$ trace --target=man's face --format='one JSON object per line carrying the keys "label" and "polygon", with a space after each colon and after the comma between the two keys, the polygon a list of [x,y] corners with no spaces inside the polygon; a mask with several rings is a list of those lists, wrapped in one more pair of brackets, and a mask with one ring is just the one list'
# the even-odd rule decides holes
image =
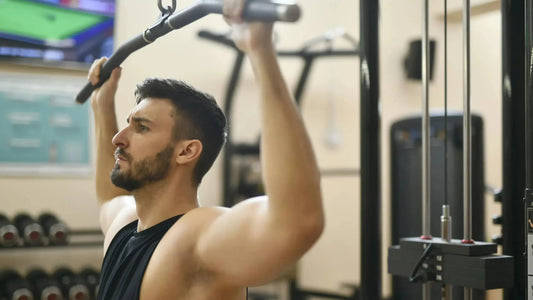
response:
{"label": "man's face", "polygon": [[120,164],[116,163],[111,173],[111,180],[115,185],[128,191],[132,191],[140,188],[149,183],[156,182],[162,179],[167,175],[170,168],[173,155],[173,147],[169,144],[167,147],[152,157],[147,157],[139,161],[133,161],[129,155],[120,148],[119,147],[115,153],[116,156],[122,156],[130,159],[132,163],[129,168],[125,170],[121,170]]}
{"label": "man's face", "polygon": [[119,187],[131,191],[136,190],[148,184],[159,181],[165,178],[169,171],[172,165],[174,155],[174,145],[172,135],[172,131],[175,121],[174,117],[175,113],[174,107],[168,100],[160,99],[145,99],[138,104],[130,114],[127,120],[128,124],[125,128],[115,135],[113,139],[113,144],[118,147],[115,152],[115,165],[111,173],[111,179],[114,184]]}

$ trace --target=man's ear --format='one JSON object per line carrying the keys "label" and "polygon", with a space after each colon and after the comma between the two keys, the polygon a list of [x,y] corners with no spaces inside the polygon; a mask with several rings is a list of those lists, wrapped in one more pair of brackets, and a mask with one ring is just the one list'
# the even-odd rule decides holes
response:
{"label": "man's ear", "polygon": [[193,161],[197,160],[202,152],[203,146],[200,140],[196,139],[190,140],[184,140],[179,142],[178,146],[178,150],[176,158],[176,162],[179,164],[186,164]]}

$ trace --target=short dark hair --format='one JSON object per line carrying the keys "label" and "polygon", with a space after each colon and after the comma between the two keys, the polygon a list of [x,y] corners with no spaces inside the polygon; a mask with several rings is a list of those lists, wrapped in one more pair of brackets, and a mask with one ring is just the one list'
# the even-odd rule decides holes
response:
{"label": "short dark hair", "polygon": [[182,81],[171,79],[148,78],[140,84],[138,84],[135,93],[137,104],[146,98],[160,98],[169,99],[176,109],[176,122],[173,129],[173,134],[176,141],[184,139],[197,139],[201,141],[203,149],[193,173],[193,183],[200,184],[203,177],[213,164],[226,140],[227,135],[226,120],[223,112],[213,97],[196,89]]}

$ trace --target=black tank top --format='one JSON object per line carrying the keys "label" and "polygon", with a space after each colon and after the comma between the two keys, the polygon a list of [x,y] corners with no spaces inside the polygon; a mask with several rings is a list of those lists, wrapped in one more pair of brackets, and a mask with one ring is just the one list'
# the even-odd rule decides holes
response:
{"label": "black tank top", "polygon": [[115,236],[109,246],[104,258],[101,272],[99,289],[97,299],[102,300],[138,300],[140,296],[140,289],[145,270],[156,247],[169,228],[183,215],[179,215],[168,219],[140,232],[136,232],[138,221],[137,220],[123,227]]}

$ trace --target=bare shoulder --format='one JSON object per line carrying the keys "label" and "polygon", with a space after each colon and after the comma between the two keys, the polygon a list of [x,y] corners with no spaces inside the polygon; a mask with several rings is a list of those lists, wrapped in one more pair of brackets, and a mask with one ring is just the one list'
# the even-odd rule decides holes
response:
{"label": "bare shoulder", "polygon": [[193,238],[206,227],[218,218],[228,213],[232,208],[220,207],[200,207],[191,210],[184,215],[179,221],[175,223],[169,231],[170,235],[177,234],[181,235],[184,232],[189,232]]}
{"label": "bare shoulder", "polygon": [[189,245],[196,244],[201,239],[205,232],[214,227],[217,227],[220,221],[224,219],[224,224],[232,223],[232,219],[236,219],[240,218],[239,214],[234,213],[245,208],[261,208],[266,202],[266,197],[256,197],[239,203],[231,208],[217,206],[207,207],[201,207],[193,209],[186,213],[169,231],[167,235],[176,237],[176,242],[183,244],[185,240]]}
{"label": "bare shoulder", "polygon": [[233,212],[245,209],[249,209],[254,208],[258,209],[266,204],[267,199],[266,196],[260,196],[243,201],[237,204],[231,208],[216,206],[208,207],[202,207],[196,208],[188,212],[184,215],[180,221],[183,225],[190,226],[194,226],[198,230],[202,230],[208,227],[222,217],[227,218],[225,217],[232,218]]}
{"label": "bare shoulder", "polygon": [[135,203],[132,197],[126,196],[120,196],[101,206],[100,215],[100,222],[105,239],[104,242],[104,253],[106,252],[107,248],[116,234],[126,225],[138,219]]}
{"label": "bare shoulder", "polygon": [[190,222],[194,224],[198,223],[198,225],[204,224],[206,222],[212,221],[220,216],[225,214],[232,210],[231,208],[216,206],[210,207],[199,207],[191,210],[183,216],[183,222]]}

